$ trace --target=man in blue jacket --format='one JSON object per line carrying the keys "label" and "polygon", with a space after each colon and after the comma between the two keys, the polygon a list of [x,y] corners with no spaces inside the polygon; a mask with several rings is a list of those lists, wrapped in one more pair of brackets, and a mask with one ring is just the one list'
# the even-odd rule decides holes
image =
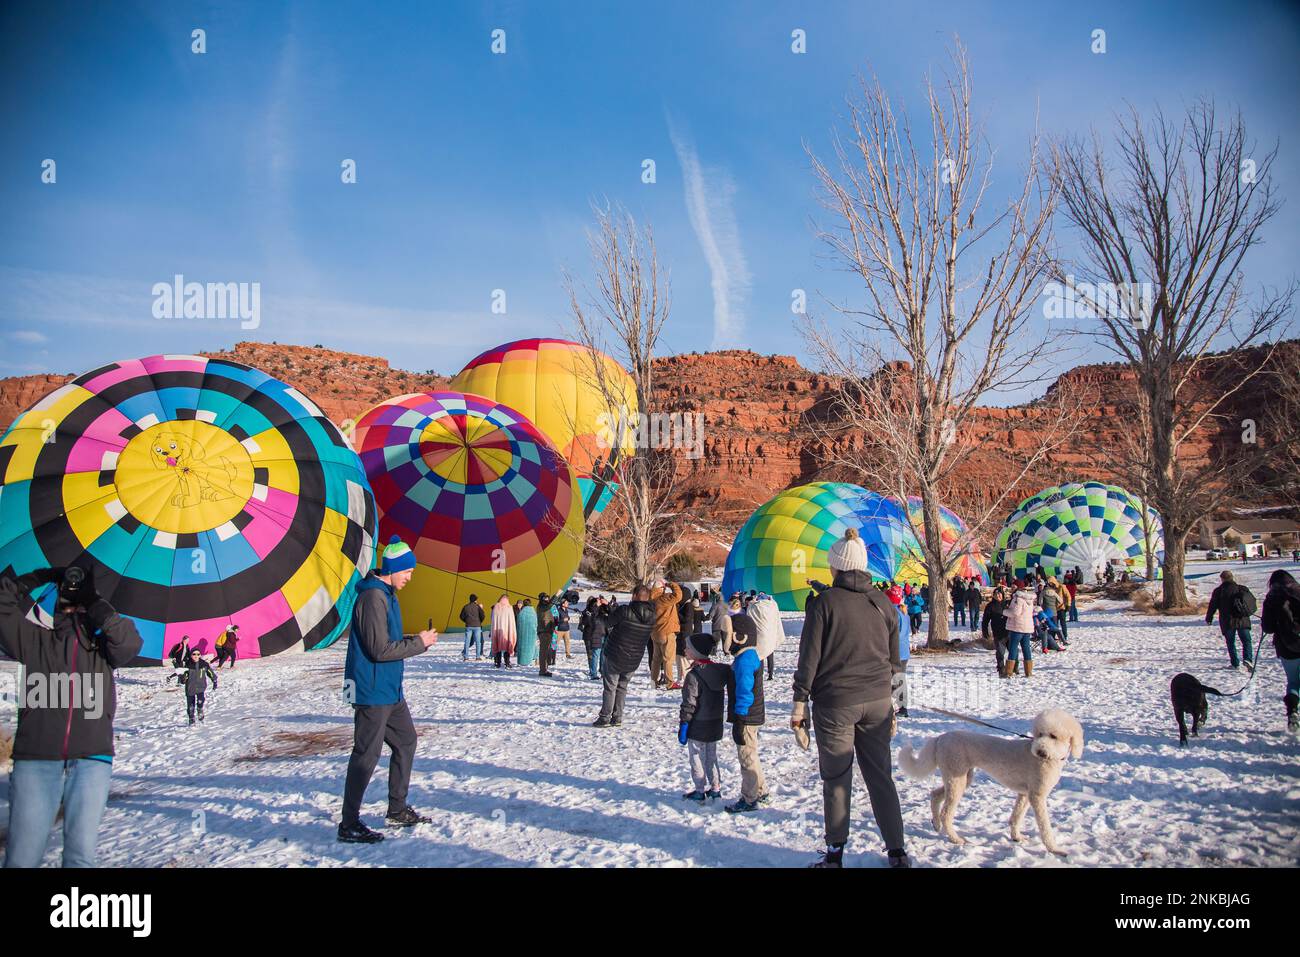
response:
{"label": "man in blue jacket", "polygon": [[390,748],[388,825],[407,826],[429,822],[406,803],[417,736],[402,690],[404,659],[424,652],[437,641],[438,633],[432,628],[408,639],[403,637],[401,613],[396,593],[410,581],[416,562],[410,548],[395,535],[383,552],[378,573],[372,570],[357,587],[345,667],[345,692],[354,707],[354,745],[347,772],[342,819],[338,829],[338,841],[353,843],[378,843],[384,836],[360,822],[360,807],[384,743]]}

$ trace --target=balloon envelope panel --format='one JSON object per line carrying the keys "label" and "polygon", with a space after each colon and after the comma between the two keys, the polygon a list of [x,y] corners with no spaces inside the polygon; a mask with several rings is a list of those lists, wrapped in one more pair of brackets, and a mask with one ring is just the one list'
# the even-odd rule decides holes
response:
{"label": "balloon envelope panel", "polygon": [[[987,563],[979,547],[971,543],[963,551],[948,574],[948,578],[959,577],[965,579],[978,578],[981,583],[989,584],[990,580]],[[945,558],[949,557],[961,538],[967,531],[966,525],[956,513],[943,506],[939,506],[940,526],[940,535],[943,545]],[[923,528],[922,505],[920,497],[909,497],[908,504],[914,524]]]}
{"label": "balloon envelope panel", "polygon": [[517,410],[481,396],[449,391],[401,396],[374,407],[359,420],[353,440],[376,494],[381,542],[397,534],[413,549],[418,564],[411,582],[398,595],[407,632],[423,630],[431,619],[439,630],[462,627],[457,614],[473,593],[488,607],[504,593],[513,600],[556,592],[570,580],[580,560],[585,531],[580,494],[574,472],[547,437]]}
{"label": "balloon envelope panel", "polygon": [[[542,430],[583,481],[584,504],[599,492],[592,478],[610,458],[616,446],[621,459],[635,454],[634,429],[638,407],[634,381],[615,360],[602,354],[596,363],[590,349],[576,342],[545,338],[520,340],[498,346],[471,360],[449,385],[450,389],[484,396],[515,409]],[[588,513],[600,512],[612,494],[608,488],[598,501],[592,503]],[[620,428],[620,419],[632,427]]]}
{"label": "balloon envelope panel", "polygon": [[373,497],[357,456],[334,424],[303,393],[261,371],[231,361],[192,356],[155,356],[109,364],[72,380],[21,415],[0,440],[0,566],[21,574],[37,568],[89,564],[97,591],[135,622],[145,643],[140,658],[157,662],[184,634],[207,653],[228,624],[239,625],[239,656],[250,657],[328,646],[347,629],[359,576],[372,564],[376,517]]}
{"label": "balloon envelope panel", "polygon": [[[1039,565],[1049,574],[1058,576],[1078,565],[1088,576],[1102,570],[1113,561],[1131,568],[1144,568],[1147,549],[1153,550],[1157,566],[1163,561],[1163,528],[1158,514],[1119,486],[1090,482],[1049,487],[1022,501],[1009,516],[996,541],[998,561],[1011,563],[1015,577],[1031,577]],[[1145,510],[1147,528],[1144,536],[1143,515]]]}
{"label": "balloon envelope panel", "polygon": [[727,559],[722,585],[723,593],[754,590],[770,594],[784,611],[802,611],[809,592],[808,579],[830,583],[833,577],[828,558],[829,549],[851,527],[857,529],[868,551],[868,571],[875,580],[917,580],[925,575],[920,562],[920,547],[899,504],[852,483],[816,482],[786,490],[755,510],[737,535]]}

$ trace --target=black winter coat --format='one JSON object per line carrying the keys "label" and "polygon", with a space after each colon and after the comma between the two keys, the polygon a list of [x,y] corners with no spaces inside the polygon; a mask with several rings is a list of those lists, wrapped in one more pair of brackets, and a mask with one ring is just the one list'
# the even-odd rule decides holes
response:
{"label": "black winter coat", "polygon": [[[1249,610],[1256,606],[1255,598],[1248,588],[1234,581],[1221,583],[1212,593],[1205,620],[1207,624],[1212,623],[1216,612],[1219,616],[1221,630],[1246,629],[1252,627]],[[1234,596],[1241,594],[1246,603],[1248,613],[1243,617],[1235,616],[1232,611]]]}
{"label": "black winter coat", "polygon": [[[116,707],[114,670],[131,662],[140,653],[143,643],[132,620],[118,615],[108,602],[100,598],[85,612],[55,611],[53,631],[27,620],[24,594],[32,585],[0,577],[0,651],[24,665],[26,683],[13,748],[14,760],[67,760],[114,754],[113,723]],[[33,694],[38,682],[44,692],[62,690],[62,694]]]}
{"label": "black winter coat", "polygon": [[1007,642],[1008,634],[1005,613],[1007,603],[1005,599],[992,599],[984,606],[981,624],[981,633],[984,638],[991,638],[999,642]]}
{"label": "black winter coat", "polygon": [[644,658],[655,622],[655,610],[652,602],[633,601],[620,606],[609,618],[604,642],[602,659],[605,667],[618,674],[627,674],[635,672]]}
{"label": "black winter coat", "polygon": [[1272,635],[1276,652],[1279,657],[1289,659],[1300,658],[1300,586],[1270,587],[1264,602],[1261,617],[1261,622],[1264,633]]}
{"label": "black winter coat", "polygon": [[583,610],[579,620],[579,630],[586,645],[593,650],[602,648],[608,625],[608,610],[604,607],[598,606],[591,610]]}
{"label": "black winter coat", "polygon": [[866,703],[891,697],[892,675],[904,671],[899,655],[899,614],[887,597],[872,585],[870,576],[863,571],[837,572],[832,588],[822,592],[806,616],[801,638],[799,658],[793,681],[794,700],[820,703],[831,707]]}
{"label": "black winter coat", "polygon": [[679,714],[679,721],[688,723],[688,739],[704,742],[717,742],[723,737],[726,692],[729,684],[734,678],[732,669],[724,664],[716,662],[694,664],[686,675],[682,691],[683,698]]}

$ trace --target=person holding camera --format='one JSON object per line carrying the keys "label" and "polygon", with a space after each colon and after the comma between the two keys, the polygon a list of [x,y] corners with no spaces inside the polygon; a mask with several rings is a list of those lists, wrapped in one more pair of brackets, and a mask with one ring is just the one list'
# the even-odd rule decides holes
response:
{"label": "person holding camera", "polygon": [[[63,867],[95,867],[99,828],[108,797],[114,752],[113,722],[116,706],[113,672],[138,656],[144,644],[132,620],[120,615],[95,589],[91,570],[76,566],[65,569],[43,569],[19,578],[0,576],[0,651],[23,665],[26,687],[19,689],[19,716],[10,781],[10,814],[4,867],[39,867],[61,805],[63,809]],[[51,630],[26,618],[32,591],[53,583],[59,584]],[[48,694],[27,695],[27,687],[48,689]]]}

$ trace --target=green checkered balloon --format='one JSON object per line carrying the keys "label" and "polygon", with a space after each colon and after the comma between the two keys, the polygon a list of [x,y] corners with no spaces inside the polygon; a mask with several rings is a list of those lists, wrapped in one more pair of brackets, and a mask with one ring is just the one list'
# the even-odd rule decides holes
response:
{"label": "green checkered balloon", "polygon": [[1154,551],[1156,565],[1163,563],[1163,529],[1158,513],[1148,508],[1147,535],[1144,539],[1141,501],[1120,487],[1091,482],[1049,487],[1022,501],[1008,518],[995,543],[998,563],[1011,563],[1015,578],[1031,578],[1037,565],[1056,577],[1077,566],[1082,569],[1086,578],[1104,570],[1108,563],[1117,562],[1131,569],[1144,568],[1147,547]]}

